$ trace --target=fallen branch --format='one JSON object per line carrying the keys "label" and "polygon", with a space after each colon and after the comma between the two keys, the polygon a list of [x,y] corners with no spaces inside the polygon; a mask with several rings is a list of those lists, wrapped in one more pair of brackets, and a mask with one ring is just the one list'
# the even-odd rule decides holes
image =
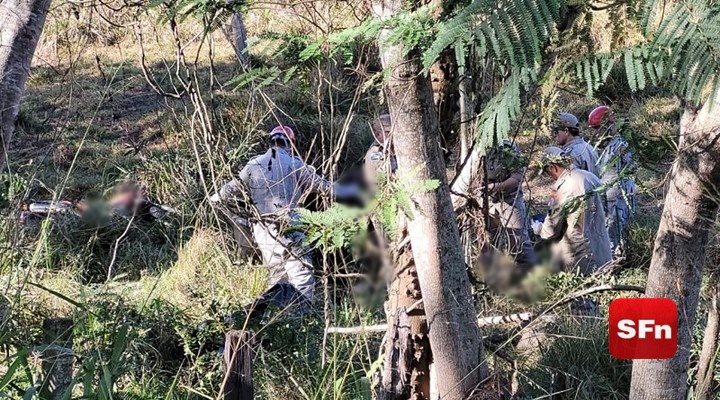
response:
{"label": "fallen branch", "polygon": [[[499,325],[512,322],[530,322],[534,317],[532,313],[527,312],[521,313],[498,316],[479,318],[478,323],[479,327],[488,326]],[[385,332],[387,329],[387,324],[378,324],[376,325],[371,325],[355,327],[332,327],[328,328],[328,333],[343,334],[359,334]]]}
{"label": "fallen branch", "polygon": [[[608,284],[593,287],[573,293],[555,303],[541,313],[537,315],[527,312],[498,316],[478,318],[478,324],[480,327],[487,326],[494,326],[513,322],[526,323],[538,318],[545,319],[555,319],[547,313],[560,306],[568,303],[576,299],[590,294],[607,291],[632,291],[644,293],[645,289],[641,287],[632,285],[612,285]],[[326,332],[336,334],[361,334],[385,332],[387,329],[387,324],[379,324],[354,327],[329,327]]]}

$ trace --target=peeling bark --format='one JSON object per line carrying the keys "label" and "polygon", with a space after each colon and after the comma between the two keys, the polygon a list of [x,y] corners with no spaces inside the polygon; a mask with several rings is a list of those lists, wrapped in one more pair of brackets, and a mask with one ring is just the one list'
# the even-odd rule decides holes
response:
{"label": "peeling bark", "polygon": [[[380,50],[382,65],[389,74],[385,92],[393,124],[391,132],[397,154],[399,179],[406,182],[436,180],[441,183],[437,190],[413,194],[411,205],[412,216],[408,222],[408,230],[429,329],[429,340],[432,350],[434,367],[437,371],[438,396],[445,399],[465,399],[484,377],[488,375],[467,274],[457,225],[446,177],[446,170],[440,144],[440,132],[430,79],[422,70],[421,55],[417,48],[404,53],[399,45],[390,45],[384,42],[387,32],[380,34]],[[400,12],[406,3],[399,0],[388,0],[373,3],[374,13],[381,17],[388,17]]]}
{"label": "peeling bark", "polygon": [[393,269],[388,290],[388,298],[385,307],[389,330],[386,335],[385,361],[379,398],[384,400],[395,399],[429,399],[430,389],[429,363],[432,357],[428,336],[428,328],[422,301],[422,295],[410,244],[405,240],[407,236],[405,218],[398,216],[398,225],[402,233],[389,250],[390,258],[385,266]]}

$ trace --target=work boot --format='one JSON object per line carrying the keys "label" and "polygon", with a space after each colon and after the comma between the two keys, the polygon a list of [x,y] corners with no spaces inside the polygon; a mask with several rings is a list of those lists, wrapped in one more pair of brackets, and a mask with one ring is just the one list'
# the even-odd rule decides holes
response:
{"label": "work boot", "polygon": [[292,285],[288,283],[279,283],[274,285],[267,290],[259,297],[240,311],[225,317],[225,323],[236,326],[243,325],[246,319],[253,322],[263,323],[262,321],[268,320],[270,315],[275,311],[286,312],[294,316],[304,316],[312,312],[311,302]]}

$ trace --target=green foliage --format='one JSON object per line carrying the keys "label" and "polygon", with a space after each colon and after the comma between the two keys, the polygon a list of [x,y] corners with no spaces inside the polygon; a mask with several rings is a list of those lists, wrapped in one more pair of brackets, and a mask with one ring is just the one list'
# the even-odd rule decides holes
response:
{"label": "green foliage", "polygon": [[379,189],[374,199],[362,208],[353,208],[338,204],[333,204],[328,210],[316,212],[300,209],[302,225],[291,227],[290,230],[301,230],[307,233],[306,242],[322,248],[335,249],[346,247],[363,239],[372,216],[377,218],[385,231],[392,240],[397,236],[397,219],[400,212],[412,219],[412,195],[435,190],[439,187],[440,182],[436,180],[389,179],[385,174],[379,174],[378,184]]}
{"label": "green foliage", "polygon": [[414,11],[406,12],[401,12],[389,19],[385,20],[385,25],[389,32],[382,40],[389,44],[402,44],[403,55],[407,54],[412,50],[416,48],[423,48],[427,47],[432,39],[433,34],[437,28],[437,24],[432,15],[433,9],[429,6],[423,6]]}
{"label": "green foliage", "polygon": [[236,76],[225,84],[225,86],[230,87],[234,90],[237,90],[253,86],[252,87],[257,90],[264,88],[273,84],[281,74],[285,76],[284,81],[287,82],[293,75],[297,68],[291,68],[283,74],[283,71],[277,66],[264,67],[254,68],[240,74]]}
{"label": "green foliage", "polygon": [[417,47],[424,48],[429,44],[437,27],[432,15],[432,9],[428,6],[423,6],[414,11],[407,11],[401,12],[394,16],[383,20],[370,18],[358,26],[345,29],[314,41],[309,41],[306,46],[299,54],[299,61],[304,62],[311,60],[320,60],[326,58],[339,58],[347,64],[354,62],[353,46],[357,43],[365,43],[377,38],[382,30],[389,32],[382,39],[387,45],[402,44],[404,54]]}
{"label": "green foliage", "polygon": [[151,0],[148,7],[151,8],[163,7],[163,13],[161,13],[161,22],[165,22],[176,19],[176,23],[181,22],[190,17],[205,21],[205,31],[209,32],[217,28],[228,19],[235,10],[239,11],[245,5],[243,1],[231,2],[223,0]]}
{"label": "green foliage", "polygon": [[335,203],[328,209],[324,211],[311,211],[304,209],[299,210],[300,215],[303,222],[303,229],[306,233],[306,241],[323,247],[337,249],[345,247],[352,241],[360,236],[364,235],[368,225],[368,215],[363,210],[349,207]]}
{"label": "green foliage", "polygon": [[[382,22],[376,19],[368,19],[360,25],[356,27],[349,28],[339,32],[331,34],[327,40],[327,44],[331,45],[329,56],[334,57],[338,55],[342,55],[342,60],[348,64],[354,61],[352,49],[351,45],[357,42],[366,42],[376,37],[383,25]],[[313,56],[320,56],[320,50],[323,46],[320,44],[316,44],[310,46],[300,54],[300,59],[309,59]],[[310,52],[311,48],[315,51]]]}
{"label": "green foliage", "polygon": [[589,97],[607,80],[610,70],[617,62],[621,60],[631,91],[645,90],[648,80],[654,85],[669,87],[672,91],[696,104],[700,104],[707,98],[720,91],[720,6],[700,0],[661,5],[657,1],[647,0],[641,4],[637,16],[649,42],[641,45],[618,49],[606,54],[596,54],[576,60],[576,78],[587,85]]}
{"label": "green foliage", "polygon": [[454,47],[459,43],[466,45],[474,44],[479,58],[483,59],[487,53],[497,61],[505,63],[512,68],[526,68],[533,71],[540,62],[547,41],[555,30],[555,24],[564,5],[562,0],[543,1],[533,0],[510,0],[499,2],[488,0],[476,0],[460,10],[455,16],[440,24],[436,39],[424,55],[424,64],[427,69],[447,47]]}
{"label": "green foliage", "polygon": [[577,77],[585,82],[587,89],[586,93],[588,98],[592,97],[595,92],[599,89],[604,82],[606,82],[615,64],[615,59],[611,57],[598,57],[594,55],[589,55],[578,60],[575,64]]}
{"label": "green foliage", "polygon": [[511,123],[521,112],[520,105],[520,85],[522,78],[522,73],[514,69],[510,76],[505,82],[498,94],[489,101],[480,115],[477,123],[478,143],[482,149],[488,148],[506,138],[511,127]]}
{"label": "green foliage", "polygon": [[417,174],[417,169],[409,173],[404,179],[390,180],[391,194],[389,197],[383,196],[377,201],[384,203],[386,199],[390,202],[396,202],[397,208],[406,214],[409,218],[413,218],[411,207],[411,196],[414,194],[428,192],[435,190],[440,186],[440,182],[436,180],[419,180],[411,179]]}
{"label": "green foliage", "polygon": [[0,208],[5,208],[10,206],[14,202],[18,200],[20,195],[24,194],[27,187],[27,181],[22,176],[15,174],[11,175],[5,172],[0,173]]}
{"label": "green foliage", "polygon": [[563,0],[542,1],[534,0],[510,0],[499,2],[484,0],[476,0],[459,10],[456,15],[441,23],[435,41],[424,54],[423,62],[425,67],[429,68],[447,47],[455,48],[459,65],[464,65],[465,47],[473,46],[478,59],[490,58],[509,72],[503,85],[494,97],[488,101],[480,115],[477,124],[480,147],[485,148],[508,136],[512,121],[519,116],[521,104],[521,84],[527,87],[538,79],[537,75],[549,40],[556,32],[556,24],[565,5]]}

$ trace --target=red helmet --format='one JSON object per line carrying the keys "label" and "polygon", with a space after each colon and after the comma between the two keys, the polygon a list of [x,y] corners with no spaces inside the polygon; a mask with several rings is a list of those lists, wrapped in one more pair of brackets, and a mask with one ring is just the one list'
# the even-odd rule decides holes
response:
{"label": "red helmet", "polygon": [[594,128],[599,128],[606,122],[614,123],[616,118],[615,113],[607,106],[603,105],[595,108],[590,113],[588,117],[588,123],[589,127]]}
{"label": "red helmet", "polygon": [[279,125],[273,129],[269,134],[271,140],[275,139],[279,137],[284,137],[288,139],[292,142],[295,142],[295,135],[292,129],[287,126]]}

